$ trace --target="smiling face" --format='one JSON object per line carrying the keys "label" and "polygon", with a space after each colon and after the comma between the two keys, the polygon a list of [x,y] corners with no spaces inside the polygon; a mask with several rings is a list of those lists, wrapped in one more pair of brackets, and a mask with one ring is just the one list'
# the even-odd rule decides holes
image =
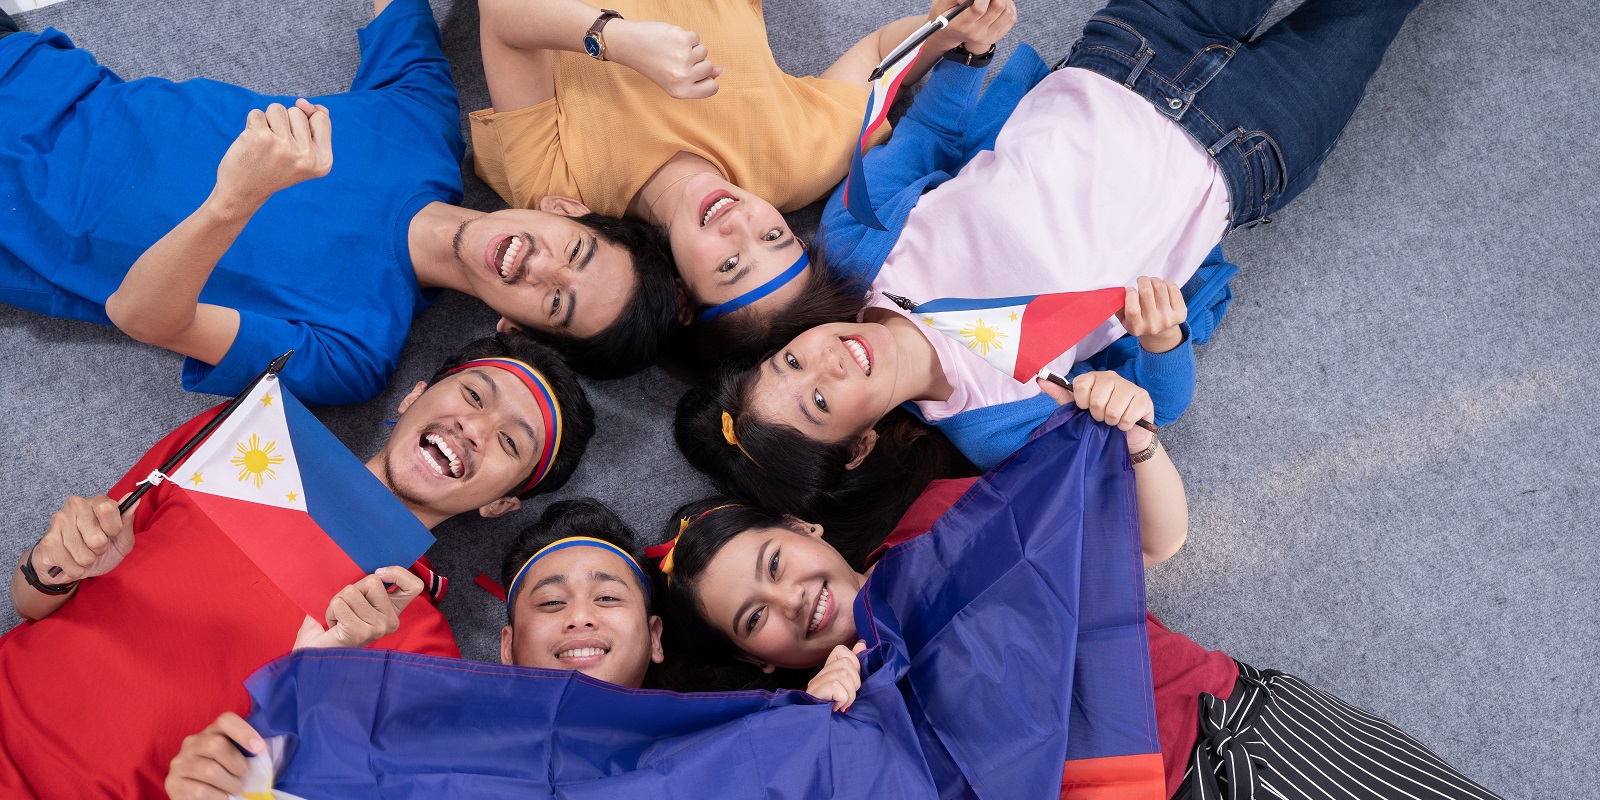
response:
{"label": "smiling face", "polygon": [[453,242],[454,255],[472,293],[517,327],[583,339],[599,334],[617,321],[637,290],[638,281],[629,253],[601,238],[567,214],[538,210],[506,209],[470,219],[459,226]]}
{"label": "smiling face", "polygon": [[636,688],[641,685],[650,663],[661,663],[661,618],[649,614],[645,593],[629,564],[615,554],[597,547],[576,546],[550,552],[528,567],[517,582],[512,622],[502,629],[502,663],[579,672],[617,685]]}
{"label": "smiling face", "polygon": [[719,550],[696,582],[696,598],[709,623],[728,636],[733,645],[752,659],[782,668],[803,669],[823,663],[834,646],[853,644],[857,637],[852,605],[866,578],[852,570],[837,550],[822,540],[820,527],[802,532],[788,528],[759,528],[741,532]]}
{"label": "smiling face", "polygon": [[[667,223],[672,252],[680,276],[690,297],[701,306],[717,306],[762,285],[791,266],[805,251],[778,210],[768,202],[711,173],[699,173],[679,184],[677,203]],[[792,301],[802,282],[799,276],[754,305],[755,309],[783,307]]]}
{"label": "smiling face", "polygon": [[489,515],[489,506],[516,493],[532,473],[542,453],[547,433],[538,404],[530,390],[510,373],[498,369],[479,367],[448,375],[431,386],[420,383],[400,405],[400,415],[383,450],[376,457],[378,475],[400,499],[424,516],[447,517],[476,508]]}
{"label": "smiling face", "polygon": [[876,323],[833,323],[809,329],[755,368],[759,370],[750,410],[765,422],[789,425],[811,439],[831,444],[863,435],[904,398],[897,397],[897,345],[888,329]]}

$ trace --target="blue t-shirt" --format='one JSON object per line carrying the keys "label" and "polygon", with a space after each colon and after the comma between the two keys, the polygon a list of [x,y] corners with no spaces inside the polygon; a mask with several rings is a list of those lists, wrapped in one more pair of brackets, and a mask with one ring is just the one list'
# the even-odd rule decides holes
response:
{"label": "blue t-shirt", "polygon": [[[238,337],[218,366],[186,359],[182,383],[187,390],[235,395],[278,354],[296,351],[282,377],[302,400],[323,404],[359,403],[378,395],[393,372],[411,321],[431,300],[418,286],[407,243],[409,221],[430,201],[458,202],[462,195],[459,164],[464,154],[457,97],[427,0],[397,0],[358,35],[363,56],[350,92],[314,99],[331,110],[335,162],[329,175],[288,188],[266,202],[219,263],[200,295],[200,301],[240,311]],[[0,37],[0,258],[0,302],[50,315],[110,324],[103,304],[143,252],[200,206],[215,185],[217,166],[252,110],[295,98],[263,95],[212,80],[121,79],[55,29]]]}

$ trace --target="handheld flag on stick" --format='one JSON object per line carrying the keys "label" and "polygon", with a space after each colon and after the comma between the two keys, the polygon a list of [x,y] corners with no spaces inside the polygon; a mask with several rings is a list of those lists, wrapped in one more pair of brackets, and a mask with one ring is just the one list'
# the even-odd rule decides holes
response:
{"label": "handheld flag on stick", "polygon": [[413,564],[435,540],[427,528],[276,379],[290,353],[278,358],[121,504],[124,512],[152,486],[169,480],[190,498],[290,600],[315,619],[322,619],[333,596],[343,587],[384,566]]}
{"label": "handheld flag on stick", "polygon": [[890,107],[904,77],[904,73],[916,60],[924,44],[933,34],[947,26],[951,20],[970,7],[975,0],[966,0],[961,4],[928,22],[894,48],[873,71],[869,77],[871,89],[866,108],[861,133],[853,151],[850,170],[845,181],[844,202],[847,209],[860,223],[878,230],[887,230],[873,209],[866,185],[862,157],[870,138],[886,119]]}
{"label": "handheld flag on stick", "polygon": [[1122,308],[1125,300],[1125,290],[1117,287],[1096,290],[986,299],[948,298],[922,303],[886,293],[885,297],[913,314],[913,318],[963,343],[991,365],[1024,383],[1038,375],[1040,370]]}

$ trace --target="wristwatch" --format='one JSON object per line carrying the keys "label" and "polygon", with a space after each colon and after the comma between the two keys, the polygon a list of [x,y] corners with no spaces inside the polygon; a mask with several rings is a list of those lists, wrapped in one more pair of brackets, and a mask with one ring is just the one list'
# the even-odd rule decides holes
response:
{"label": "wristwatch", "polygon": [[958,45],[944,53],[944,58],[967,66],[978,67],[987,67],[994,57],[996,50],[996,45],[992,44],[988,50],[980,54],[973,54],[962,45]]}
{"label": "wristwatch", "polygon": [[601,14],[589,28],[583,38],[583,45],[586,53],[597,60],[606,61],[606,46],[602,28],[613,18],[621,19],[622,15],[616,11],[603,8]]}

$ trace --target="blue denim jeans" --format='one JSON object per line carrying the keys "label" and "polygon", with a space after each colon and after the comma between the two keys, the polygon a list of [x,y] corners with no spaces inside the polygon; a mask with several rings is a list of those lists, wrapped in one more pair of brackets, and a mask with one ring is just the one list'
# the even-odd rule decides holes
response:
{"label": "blue denim jeans", "polygon": [[1274,0],[1113,0],[1090,19],[1063,65],[1092,70],[1138,93],[1190,134],[1215,159],[1229,184],[1233,230],[1263,223],[1313,182],[1321,164],[1337,143],[1395,35],[1420,0],[1308,0],[1281,21],[1251,39]]}

